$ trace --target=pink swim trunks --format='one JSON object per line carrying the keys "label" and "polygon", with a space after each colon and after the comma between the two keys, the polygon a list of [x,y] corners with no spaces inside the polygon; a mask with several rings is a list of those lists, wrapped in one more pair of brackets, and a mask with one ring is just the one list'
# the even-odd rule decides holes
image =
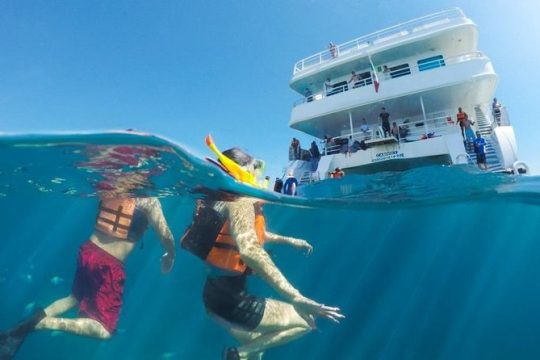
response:
{"label": "pink swim trunks", "polygon": [[126,276],[123,263],[111,255],[106,252],[91,241],[88,241],[80,246],[77,265],[77,269],[73,285],[72,292],[76,299],[80,301],[79,308],[79,315],[93,319],[99,322],[112,334],[116,329],[120,311],[122,306],[122,300],[124,284]]}

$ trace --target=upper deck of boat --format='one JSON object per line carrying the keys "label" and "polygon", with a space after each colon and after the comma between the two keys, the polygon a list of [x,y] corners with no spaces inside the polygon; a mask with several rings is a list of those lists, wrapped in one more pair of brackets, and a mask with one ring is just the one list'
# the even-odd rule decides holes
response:
{"label": "upper deck of boat", "polygon": [[[476,26],[458,7],[418,18],[363,36],[312,55],[297,62],[294,66],[293,75],[290,81],[290,86],[298,92],[302,92],[307,82],[312,83],[324,78],[336,68],[352,63],[359,59],[368,57],[383,56],[388,57],[407,56],[407,51],[417,53],[430,49],[451,46],[456,47],[456,53],[465,53],[477,50],[477,35]],[[456,36],[455,32],[463,32]]]}

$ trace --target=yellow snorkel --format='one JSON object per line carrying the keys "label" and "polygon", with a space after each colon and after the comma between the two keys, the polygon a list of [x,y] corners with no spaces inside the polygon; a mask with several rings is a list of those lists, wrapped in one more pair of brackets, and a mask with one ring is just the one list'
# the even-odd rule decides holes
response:
{"label": "yellow snorkel", "polygon": [[205,139],[207,145],[210,149],[217,157],[220,162],[227,171],[233,177],[238,181],[248,184],[255,187],[260,187],[255,175],[246,170],[241,166],[229,158],[220,151],[215,144],[211,136],[207,135]]}

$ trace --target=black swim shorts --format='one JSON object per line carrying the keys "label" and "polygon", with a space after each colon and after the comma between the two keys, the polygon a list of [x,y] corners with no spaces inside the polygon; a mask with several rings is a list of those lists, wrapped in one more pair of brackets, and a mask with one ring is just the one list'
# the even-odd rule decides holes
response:
{"label": "black swim shorts", "polygon": [[248,330],[254,330],[261,322],[264,312],[266,302],[264,298],[260,298],[247,294],[245,289],[246,287],[247,275],[242,275],[238,276],[208,276],[203,292],[203,300],[207,310],[229,322],[242,327]]}
{"label": "black swim shorts", "polygon": [[486,163],[486,157],[485,153],[479,154],[481,153],[477,153],[477,164],[482,164]]}

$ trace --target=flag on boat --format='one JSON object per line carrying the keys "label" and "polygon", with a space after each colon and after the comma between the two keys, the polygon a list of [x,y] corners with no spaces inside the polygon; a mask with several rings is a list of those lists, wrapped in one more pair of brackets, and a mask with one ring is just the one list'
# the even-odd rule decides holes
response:
{"label": "flag on boat", "polygon": [[368,56],[371,68],[373,75],[373,81],[375,92],[378,93],[380,83],[377,75],[377,72],[372,61],[371,56]]}

